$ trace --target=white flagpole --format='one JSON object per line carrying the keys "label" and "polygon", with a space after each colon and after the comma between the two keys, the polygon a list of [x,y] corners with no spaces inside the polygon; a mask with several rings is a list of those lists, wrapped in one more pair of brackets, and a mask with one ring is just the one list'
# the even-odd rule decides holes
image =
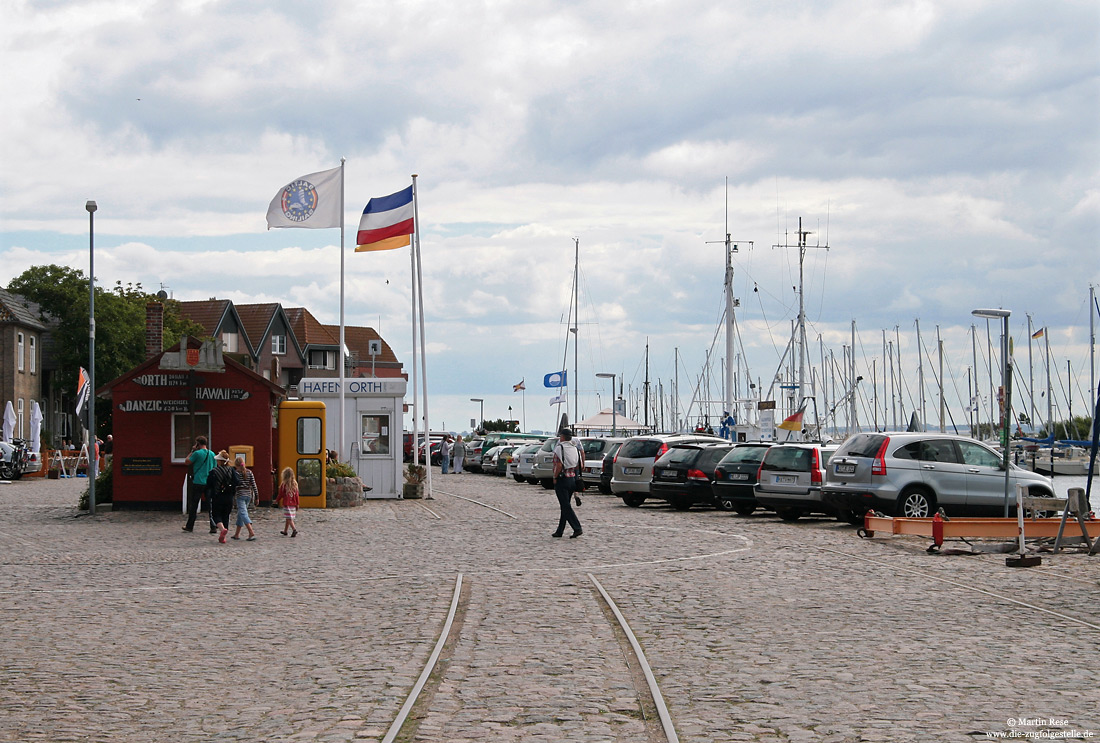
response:
{"label": "white flagpole", "polygon": [[416,275],[417,277],[417,296],[419,307],[421,378],[423,397],[425,433],[425,440],[429,442],[426,448],[427,482],[427,488],[426,499],[433,499],[430,454],[430,427],[428,411],[425,334],[424,321],[423,292],[422,270],[418,208],[417,181],[417,174],[412,174],[413,189]]}
{"label": "white flagpole", "polygon": [[341,157],[340,219],[340,298],[339,367],[339,406],[337,428],[337,459],[346,455],[344,447],[345,443],[345,395],[344,391],[345,383],[345,260],[344,252],[345,230],[345,205],[344,201],[345,183],[344,175],[346,158]]}
{"label": "white flagpole", "polygon": [[[417,387],[417,360],[418,356],[417,343],[417,308],[416,293],[417,289],[416,272],[415,245],[410,245],[410,264],[412,312],[412,373],[411,377],[413,398],[412,402],[413,424],[413,464],[419,464],[419,449],[420,445],[419,426],[418,392]],[[414,232],[415,228],[415,187],[414,189]],[[428,468],[430,471],[430,447],[428,454]]]}

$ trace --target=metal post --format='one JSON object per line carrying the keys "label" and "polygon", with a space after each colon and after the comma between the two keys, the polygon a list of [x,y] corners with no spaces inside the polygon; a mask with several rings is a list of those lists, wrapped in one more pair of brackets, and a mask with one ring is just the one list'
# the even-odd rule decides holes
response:
{"label": "metal post", "polygon": [[974,316],[986,319],[1002,319],[1002,385],[1004,393],[1002,416],[1002,440],[1003,460],[1002,465],[1005,471],[1004,484],[1005,491],[1003,516],[1007,518],[1009,514],[1011,493],[1010,482],[1009,428],[1011,413],[1011,400],[1012,368],[1010,357],[1009,318],[1011,311],[1003,309],[976,309],[971,312]]}
{"label": "metal post", "polygon": [[98,473],[98,454],[95,443],[95,327],[94,292],[94,212],[98,209],[95,200],[88,200],[85,205],[89,215],[89,250],[90,260],[89,283],[89,381],[88,412],[89,430],[89,515],[96,515],[96,477]]}

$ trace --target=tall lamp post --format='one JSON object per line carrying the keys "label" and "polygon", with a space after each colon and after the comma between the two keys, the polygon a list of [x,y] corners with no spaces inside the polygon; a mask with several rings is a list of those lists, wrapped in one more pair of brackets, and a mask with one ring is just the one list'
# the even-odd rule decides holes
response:
{"label": "tall lamp post", "polygon": [[470,401],[480,403],[480,415],[479,419],[480,423],[480,428],[484,430],[484,400],[480,398],[470,398]]}
{"label": "tall lamp post", "polygon": [[85,205],[89,215],[89,246],[90,260],[89,283],[89,380],[88,410],[89,430],[88,436],[89,466],[89,515],[96,515],[96,494],[95,487],[98,470],[98,451],[96,446],[94,401],[95,395],[95,321],[94,298],[94,214],[98,207],[94,200],[88,200]]}
{"label": "tall lamp post", "polygon": [[1004,491],[1005,489],[1003,514],[1006,519],[1009,514],[1010,489],[1009,440],[1009,429],[1011,413],[1011,398],[1012,368],[1010,359],[1009,336],[1009,319],[1011,311],[1003,309],[976,309],[971,312],[976,317],[987,319],[1002,319],[1002,340],[1001,344],[1002,364],[1002,385],[1003,389],[1002,432],[1003,466],[1005,472]]}
{"label": "tall lamp post", "polygon": [[616,422],[615,386],[616,374],[612,373],[596,373],[597,378],[611,379],[612,381],[612,424],[611,436],[616,436]]}

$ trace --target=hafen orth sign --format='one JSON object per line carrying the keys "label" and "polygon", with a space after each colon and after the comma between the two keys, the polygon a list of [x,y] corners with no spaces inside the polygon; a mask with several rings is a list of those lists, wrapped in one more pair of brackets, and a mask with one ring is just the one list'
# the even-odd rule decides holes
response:
{"label": "hafen orth sign", "polygon": [[[406,380],[399,378],[344,378],[343,383],[345,396],[366,396],[370,395],[394,397],[404,397],[407,386]],[[339,396],[341,389],[341,380],[337,378],[304,378],[298,382],[298,390],[300,395],[313,397],[326,396]]]}

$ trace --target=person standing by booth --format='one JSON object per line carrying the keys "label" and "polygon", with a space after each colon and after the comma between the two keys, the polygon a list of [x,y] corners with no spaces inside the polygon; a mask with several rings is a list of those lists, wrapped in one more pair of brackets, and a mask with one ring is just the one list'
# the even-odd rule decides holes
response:
{"label": "person standing by booth", "polygon": [[[188,494],[188,519],[183,531],[192,532],[196,518],[198,506],[206,492],[208,476],[215,466],[215,454],[208,449],[207,437],[200,436],[196,438],[195,445],[184,462],[190,467]],[[211,533],[217,532],[211,520],[210,529]]]}

